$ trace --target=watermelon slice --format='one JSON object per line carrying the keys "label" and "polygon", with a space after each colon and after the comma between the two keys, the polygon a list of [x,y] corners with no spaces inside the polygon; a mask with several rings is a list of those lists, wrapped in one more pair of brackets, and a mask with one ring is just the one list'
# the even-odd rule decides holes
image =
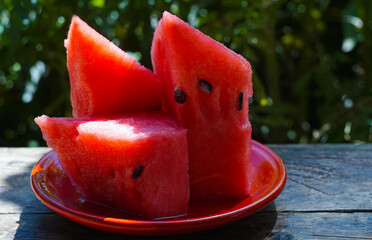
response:
{"label": "watermelon slice", "polygon": [[186,132],[176,121],[160,112],[152,112],[122,116],[117,118],[50,118],[44,115],[35,119],[43,133],[43,137],[56,153],[59,161],[72,182],[85,198],[126,210],[132,213],[141,214],[150,219],[186,214],[188,208],[189,196],[188,155]]}
{"label": "watermelon slice", "polygon": [[162,19],[156,27],[151,51],[153,67],[155,72],[163,82],[163,109],[181,123],[188,131],[191,195],[193,197],[239,197],[248,196],[250,192],[250,184],[249,180],[251,168],[250,158],[251,140],[251,126],[248,120],[248,98],[253,95],[252,84],[252,73],[250,63],[239,55],[192,27],[175,16],[165,12]]}
{"label": "watermelon slice", "polygon": [[154,110],[160,110],[161,106],[161,88],[160,83],[155,75],[149,70],[142,66],[129,55],[123,51],[114,44],[98,33],[79,18],[75,16],[72,20],[65,46],[67,50],[67,64],[70,76],[71,94],[71,101],[74,117],[109,115],[113,115],[128,112],[136,112]]}

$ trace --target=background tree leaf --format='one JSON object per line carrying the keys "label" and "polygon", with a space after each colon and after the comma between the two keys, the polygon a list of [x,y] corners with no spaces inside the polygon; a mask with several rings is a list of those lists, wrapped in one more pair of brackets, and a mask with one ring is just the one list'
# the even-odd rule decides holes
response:
{"label": "background tree leaf", "polygon": [[372,1],[356,0],[324,0],[320,1],[298,0],[219,1],[215,0],[198,1],[190,0],[124,0],[120,1],[104,0],[76,1],[46,0],[3,0],[0,4],[0,146],[32,146],[45,145],[39,129],[32,119],[44,113],[53,116],[71,116],[71,106],[69,100],[69,81],[66,63],[66,51],[63,45],[72,15],[78,15],[95,29],[124,50],[130,53],[145,66],[152,69],[150,51],[154,29],[164,11],[170,11],[249,60],[254,71],[254,97],[250,107],[250,117],[253,128],[253,138],[262,142],[284,143],[333,142],[372,142]]}

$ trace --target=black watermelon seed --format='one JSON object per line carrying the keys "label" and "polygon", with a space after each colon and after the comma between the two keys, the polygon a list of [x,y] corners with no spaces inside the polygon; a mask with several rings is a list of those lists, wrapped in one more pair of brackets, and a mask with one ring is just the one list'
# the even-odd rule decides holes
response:
{"label": "black watermelon seed", "polygon": [[210,83],[202,79],[199,80],[199,85],[202,91],[207,92],[205,93],[210,93],[212,91],[212,87]]}
{"label": "black watermelon seed", "polygon": [[182,90],[178,89],[174,91],[174,97],[176,102],[180,104],[182,104],[186,102],[186,96]]}
{"label": "black watermelon seed", "polygon": [[133,175],[133,179],[135,179],[139,177],[143,171],[144,167],[145,166],[141,165],[140,166],[134,169]]}
{"label": "black watermelon seed", "polygon": [[244,94],[245,93],[241,92],[239,93],[238,108],[239,111],[242,110],[243,106],[243,100]]}

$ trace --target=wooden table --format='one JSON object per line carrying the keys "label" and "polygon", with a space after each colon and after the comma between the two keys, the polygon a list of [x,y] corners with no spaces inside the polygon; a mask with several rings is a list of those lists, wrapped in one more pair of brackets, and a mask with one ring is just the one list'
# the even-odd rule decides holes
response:
{"label": "wooden table", "polygon": [[[333,239],[372,239],[372,144],[352,145],[326,145],[269,145],[282,159],[287,169],[288,175],[286,187],[280,196],[269,206],[255,214],[230,225],[207,231],[182,235],[159,237],[155,239]],[[154,239],[150,237],[139,237],[119,235],[96,230],[85,227],[68,220],[56,214],[40,203],[32,193],[29,180],[31,169],[41,156],[47,152],[49,148],[0,148],[0,239]]]}

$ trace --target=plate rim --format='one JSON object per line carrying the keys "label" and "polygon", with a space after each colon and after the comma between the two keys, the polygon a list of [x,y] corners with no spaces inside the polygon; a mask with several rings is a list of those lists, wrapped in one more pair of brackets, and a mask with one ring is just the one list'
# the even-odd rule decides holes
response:
{"label": "plate rim", "polygon": [[[286,183],[287,176],[287,172],[283,162],[279,156],[272,150],[258,141],[252,140],[252,147],[260,148],[264,152],[274,159],[278,166],[279,172],[283,173],[280,178],[275,187],[263,197],[247,205],[242,206],[241,208],[226,212],[203,217],[182,219],[139,220],[119,218],[114,218],[96,215],[73,208],[54,200],[40,188],[36,177],[34,177],[41,167],[39,163],[43,161],[45,167],[45,160],[49,154],[54,154],[52,150],[43,155],[34,166],[31,172],[30,179],[31,187],[37,199],[50,209],[58,214],[78,223],[94,228],[106,231],[135,235],[166,235],[176,233],[185,233],[209,229],[224,225],[238,220],[257,212],[268,205],[278,197],[283,190]],[[178,225],[178,229],[173,228]]]}

